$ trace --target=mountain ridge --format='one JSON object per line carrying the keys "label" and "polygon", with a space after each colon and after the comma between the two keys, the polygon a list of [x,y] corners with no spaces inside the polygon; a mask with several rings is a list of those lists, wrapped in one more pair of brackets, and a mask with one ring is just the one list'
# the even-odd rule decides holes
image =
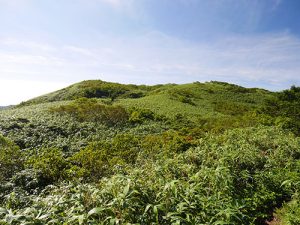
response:
{"label": "mountain ridge", "polygon": [[83,80],[85,81],[78,82],[56,91],[33,98],[27,101],[22,102],[23,105],[34,104],[57,101],[72,100],[82,97],[93,98],[110,98],[113,100],[117,98],[138,98],[143,97],[155,91],[161,91],[169,89],[173,87],[177,87],[195,84],[201,85],[205,86],[205,84],[213,84],[217,85],[226,86],[230,89],[234,89],[237,91],[246,93],[248,92],[259,91],[267,93],[271,93],[272,92],[261,88],[247,88],[234,84],[227,83],[225,82],[213,81],[201,83],[197,81],[192,83],[178,84],[171,83],[165,84],[147,85],[125,84],[118,83],[114,82],[108,82],[100,80]]}

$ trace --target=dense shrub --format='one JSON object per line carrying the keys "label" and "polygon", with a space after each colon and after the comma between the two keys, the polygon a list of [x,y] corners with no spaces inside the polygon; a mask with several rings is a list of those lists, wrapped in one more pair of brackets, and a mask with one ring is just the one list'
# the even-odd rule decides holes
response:
{"label": "dense shrub", "polygon": [[250,106],[243,104],[240,103],[240,104],[227,101],[222,101],[218,102],[214,102],[214,108],[216,111],[226,115],[231,115],[233,116],[242,115],[250,111],[251,110],[253,110]]}
{"label": "dense shrub", "polygon": [[80,121],[90,121],[98,123],[103,123],[107,125],[114,125],[123,123],[128,120],[128,114],[124,108],[120,106],[112,106],[101,104],[95,99],[80,98],[71,103],[57,107],[58,108],[51,108],[51,112],[57,112],[57,113],[70,115]]}
{"label": "dense shrub", "polygon": [[80,176],[85,179],[90,180],[97,180],[102,177],[110,175],[116,172],[122,171],[122,168],[127,166],[129,164],[133,165],[135,163],[137,156],[139,152],[139,143],[137,138],[131,135],[118,135],[110,141],[103,141],[90,143],[87,147],[83,149],[70,158],[70,161],[75,165],[71,168],[78,172],[76,176]]}
{"label": "dense shrub", "polygon": [[130,123],[134,124],[138,123],[142,123],[146,121],[147,120],[153,120],[155,119],[155,115],[152,111],[148,109],[132,108],[128,111],[130,112],[129,121]]}
{"label": "dense shrub", "polygon": [[139,146],[140,146],[139,159],[139,163],[142,164],[150,160],[156,160],[162,158],[167,158],[186,151],[191,147],[195,145],[195,143],[192,137],[173,130],[168,131],[163,133],[159,135],[147,135],[141,139]]}
{"label": "dense shrub", "polygon": [[191,91],[187,90],[177,90],[176,89],[169,91],[169,92],[171,99],[173,99],[181,102],[184,103],[192,105],[196,105],[195,104],[193,101],[194,94]]}
{"label": "dense shrub", "polygon": [[284,204],[282,208],[277,210],[275,216],[275,217],[280,224],[289,225],[295,225],[300,224],[300,201],[299,194],[297,193],[293,196],[292,200]]}
{"label": "dense shrub", "polygon": [[[15,209],[13,215],[14,220],[29,221],[34,218],[41,223],[48,224],[53,220],[57,223],[78,224],[100,223],[107,224],[129,223],[150,224],[262,224],[271,219],[273,209],[293,197],[292,201],[286,204],[282,210],[277,212],[278,218],[291,224],[298,222],[299,202],[295,192],[299,191],[299,144],[300,140],[292,135],[277,128],[258,127],[249,129],[238,129],[226,132],[221,135],[208,135],[198,141],[197,147],[188,150],[172,156],[162,154],[155,160],[144,161],[121,175],[121,170],[115,175],[100,179],[98,185],[86,184],[63,184],[58,187],[51,187],[38,197],[32,196],[30,209],[11,204]],[[113,166],[109,161],[122,152],[116,149],[128,150],[137,145],[137,140],[132,140],[131,136],[121,136],[109,143],[97,143],[93,144],[75,157],[88,169],[97,168],[102,169],[106,166]],[[164,151],[164,142],[159,143],[159,137],[149,137],[148,145],[142,145],[141,149]],[[162,140],[172,143],[177,139],[175,134],[167,134]],[[130,151],[122,154],[122,158],[127,159],[127,163],[133,163]],[[10,215],[6,209],[2,209],[2,218],[7,219]],[[45,216],[37,218],[36,210]],[[90,170],[92,176],[97,175],[97,171]],[[114,166],[120,165],[117,161]]]}
{"label": "dense shrub", "polygon": [[23,169],[23,162],[22,153],[19,148],[19,147],[14,144],[13,142],[6,138],[0,135],[0,182],[3,182],[4,180],[9,178],[17,172]]}
{"label": "dense shrub", "polygon": [[248,213],[249,221],[253,218],[253,222],[260,225],[270,214],[270,210],[275,207],[279,206],[284,201],[289,199],[293,193],[297,190],[297,186],[283,186],[282,184],[288,180],[291,180],[296,183],[300,181],[299,171],[300,147],[300,140],[292,135],[285,132],[277,128],[261,128],[244,129],[229,131],[220,136],[210,135],[200,140],[199,145],[195,150],[189,153],[192,157],[191,159],[199,165],[203,165],[211,167],[216,167],[223,166],[229,169],[233,179],[232,184],[234,188],[234,198],[243,205],[243,211]]}
{"label": "dense shrub", "polygon": [[68,178],[67,170],[70,166],[69,162],[66,159],[62,151],[56,148],[51,148],[53,149],[43,149],[39,150],[35,155],[34,153],[31,157],[30,156],[26,162],[26,166],[29,168],[33,168],[43,182],[43,183],[47,184],[51,184],[58,181],[61,181]]}
{"label": "dense shrub", "polygon": [[277,93],[275,97],[269,99],[259,112],[262,114],[265,114],[273,118],[273,124],[278,125],[286,129],[288,129],[295,133],[296,135],[300,135],[300,87],[292,86],[289,90],[285,90],[281,92]]}

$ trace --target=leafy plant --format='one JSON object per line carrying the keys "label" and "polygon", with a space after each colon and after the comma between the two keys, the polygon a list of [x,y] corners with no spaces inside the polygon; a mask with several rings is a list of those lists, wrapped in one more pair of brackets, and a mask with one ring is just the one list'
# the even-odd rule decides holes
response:
{"label": "leafy plant", "polygon": [[24,168],[23,164],[22,153],[18,147],[13,142],[6,138],[0,135],[0,182],[2,182],[7,179],[9,178],[17,172],[23,169]]}
{"label": "leafy plant", "polygon": [[62,114],[67,114],[82,122],[83,121],[90,121],[98,123],[103,123],[107,125],[114,125],[126,122],[128,119],[128,115],[126,111],[123,107],[119,106],[110,106],[98,103],[96,99],[80,98],[69,104],[60,106],[56,108],[51,109],[52,112],[56,112]]}

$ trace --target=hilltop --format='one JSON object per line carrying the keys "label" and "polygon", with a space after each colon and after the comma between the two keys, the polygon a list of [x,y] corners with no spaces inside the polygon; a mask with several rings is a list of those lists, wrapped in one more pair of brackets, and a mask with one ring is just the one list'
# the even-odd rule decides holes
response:
{"label": "hilltop", "polygon": [[[131,132],[136,129],[146,126],[156,127],[157,132],[170,129],[185,129],[189,132],[194,132],[197,138],[209,131],[221,132],[229,128],[252,126],[259,123],[257,118],[253,116],[264,104],[268,100],[274,98],[275,94],[266,90],[255,88],[245,88],[237,85],[215,81],[203,83],[197,82],[186,84],[170,84],[149,86],[143,85],[127,85],[96,80],[90,80],[78,83],[52,93],[35,98],[3,112],[0,118],[2,132],[24,148],[40,146],[42,142],[59,142],[66,143],[60,139],[67,140],[65,148],[69,149],[78,142],[84,145],[85,135],[77,138],[82,129],[88,122],[93,129],[88,135],[90,139],[98,133],[94,131],[100,129],[104,136],[113,134],[104,134],[108,132],[117,133],[123,130]],[[119,106],[127,112],[123,114],[128,123],[109,125],[95,115],[94,121],[90,121],[94,110],[100,110],[97,115],[102,115],[104,110],[95,109],[101,105],[108,107]],[[66,125],[66,120],[73,124],[72,131],[65,131],[70,125]],[[43,141],[39,141],[40,137],[34,138],[35,134],[39,136],[41,131],[45,136]],[[76,138],[69,137],[72,133]],[[109,126],[104,130],[103,125]],[[97,119],[103,122],[98,124]],[[73,139],[71,143],[69,138]],[[59,129],[61,133],[57,133]]]}
{"label": "hilltop", "polygon": [[[191,95],[191,97],[198,96],[206,92],[210,93],[219,92],[223,92],[223,91],[235,93],[271,93],[268,91],[263,89],[253,88],[245,88],[237,85],[231,84],[225,82],[221,82],[213,81],[204,83],[196,82],[188,84],[161,84],[149,86],[149,85],[120,84],[119,83],[107,82],[100,80],[87,80],[72,85],[62,89],[30,100],[23,104],[33,104],[57,101],[74,100],[74,99],[83,97],[90,98],[110,98],[113,100],[118,98],[120,99],[129,98],[133,99],[155,94],[160,93],[172,92],[172,90],[183,91],[182,96],[187,95]],[[174,94],[180,94],[179,92]]]}
{"label": "hilltop", "polygon": [[145,96],[148,93],[163,86],[163,85],[148,86],[144,85],[122,84],[110,82],[106,82],[101,80],[87,80],[72,85],[68,87],[62,89],[39,97],[35,98],[24,103],[25,104],[35,104],[49,102],[57,101],[72,100],[83,97],[90,98],[108,98],[112,99],[119,98],[137,98]]}
{"label": "hilltop", "polygon": [[280,92],[273,92],[256,88],[246,88],[229,83],[213,81],[204,83],[196,82],[187,84],[143,85],[120,84],[96,80],[90,80],[74,84],[63,89],[30,100],[0,111],[0,224],[17,224],[35,221],[41,224],[130,224],[262,224],[271,219],[274,214],[278,220],[297,223],[300,213],[299,201],[300,139],[300,88],[296,87]]}
{"label": "hilltop", "polygon": [[252,88],[246,88],[236,85],[223,82],[219,82],[213,81],[204,83],[196,82],[188,84],[170,84],[149,86],[143,85],[127,85],[116,83],[106,82],[99,80],[88,80],[70,86],[52,93],[35,98],[21,104],[21,106],[63,101],[69,101],[81,98],[94,98],[106,104],[118,104],[128,108],[131,107],[145,108],[162,115],[174,117],[179,114],[193,118],[200,116],[207,118],[216,114],[225,116],[241,114],[251,109],[261,106],[265,100],[273,96],[275,94],[264,89]]}

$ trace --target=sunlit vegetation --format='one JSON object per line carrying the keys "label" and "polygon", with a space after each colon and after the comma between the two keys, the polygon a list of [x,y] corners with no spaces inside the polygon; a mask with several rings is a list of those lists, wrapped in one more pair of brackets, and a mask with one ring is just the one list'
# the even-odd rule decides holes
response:
{"label": "sunlit vegetation", "polygon": [[88,121],[97,123],[101,123],[109,125],[114,125],[123,123],[127,121],[129,116],[127,112],[123,107],[119,106],[114,106],[98,103],[96,99],[83,98],[79,98],[68,104],[62,105],[58,107],[51,108],[51,112],[56,112],[60,114],[65,114],[70,116],[81,122]]}
{"label": "sunlit vegetation", "polygon": [[300,88],[294,86],[287,90],[275,93],[253,88],[250,89],[222,82],[195,83],[180,85],[173,84],[150,86],[125,85],[98,81],[85,81],[61,90],[0,111],[0,224],[264,224],[272,220],[279,225],[300,223],[300,137]]}

